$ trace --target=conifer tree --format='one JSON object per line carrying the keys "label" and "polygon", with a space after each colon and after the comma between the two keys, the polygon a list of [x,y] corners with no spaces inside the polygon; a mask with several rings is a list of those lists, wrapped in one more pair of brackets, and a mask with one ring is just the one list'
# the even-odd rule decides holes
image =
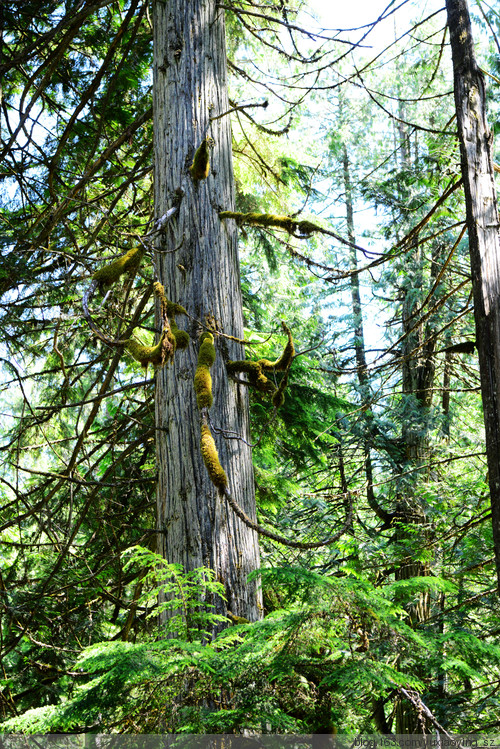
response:
{"label": "conifer tree", "polygon": [[[221,465],[227,473],[230,491],[248,515],[255,518],[254,482],[248,431],[248,399],[245,388],[228,379],[226,361],[244,359],[243,347],[233,340],[244,338],[236,227],[219,219],[219,210],[234,210],[234,185],[227,80],[224,14],[214,0],[178,0],[153,3],[154,53],[155,210],[158,221],[178,199],[178,213],[158,244],[156,258],[158,277],[168,297],[189,311],[188,328],[192,341],[185,352],[176,355],[173,364],[158,372],[156,394],[158,477],[157,501],[159,539],[165,558],[188,569],[207,565],[225,585],[228,610],[253,621],[260,616],[259,599],[255,584],[246,582],[248,574],[259,567],[257,535],[236,517],[208,472],[200,445],[200,425],[212,430]],[[215,338],[215,360],[211,369],[211,406],[205,402],[197,405],[193,382],[203,332],[209,330]]]}

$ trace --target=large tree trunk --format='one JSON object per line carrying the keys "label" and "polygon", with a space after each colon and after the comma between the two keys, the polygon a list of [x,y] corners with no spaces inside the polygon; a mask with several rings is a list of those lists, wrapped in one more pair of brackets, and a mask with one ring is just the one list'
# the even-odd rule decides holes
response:
{"label": "large tree trunk", "polygon": [[492,156],[492,134],[487,127],[484,78],[475,60],[469,13],[466,0],[446,0],[454,73],[455,101],[461,152],[461,164],[466,202],[466,211],[473,285],[476,338],[479,356],[481,387],[486,437],[486,445],[492,515],[494,549],[498,584],[500,589],[500,244],[499,221]]}
{"label": "large tree trunk", "polygon": [[[220,209],[234,210],[234,187],[229,116],[209,121],[228,110],[224,13],[213,0],[158,0],[153,4],[154,52],[155,211],[157,219],[167,211],[181,188],[183,194],[178,215],[169,227],[156,255],[156,271],[169,299],[184,306],[190,315],[211,329],[243,338],[242,308],[236,231],[233,222],[222,223],[217,216]],[[258,537],[235,516],[210,479],[200,453],[200,421],[193,386],[202,326],[192,318],[185,322],[192,341],[186,351],[176,352],[174,362],[160,370],[157,377],[156,406],[158,478],[157,503],[159,549],[168,561],[182,564],[186,570],[204,565],[213,569],[227,591],[227,610],[251,620],[259,618],[261,609],[257,583],[247,583],[247,574],[259,567]],[[214,404],[210,416],[222,466],[228,475],[230,492],[251,517],[255,516],[254,486],[250,447],[236,436],[249,440],[247,395],[244,386],[234,384],[226,375],[225,359],[244,359],[243,346],[216,335],[217,358],[212,370]],[[207,179],[193,180],[188,168],[205,136],[210,137],[210,173]],[[224,438],[216,429],[226,429],[232,438]],[[226,607],[218,601],[218,612]],[[177,318],[181,327],[185,318]]]}

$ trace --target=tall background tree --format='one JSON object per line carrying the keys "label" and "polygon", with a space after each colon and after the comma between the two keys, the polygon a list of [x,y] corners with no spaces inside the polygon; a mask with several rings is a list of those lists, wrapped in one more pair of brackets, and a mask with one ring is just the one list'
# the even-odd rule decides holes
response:
{"label": "tall background tree", "polygon": [[467,2],[451,2],[446,3],[453,60],[455,100],[461,155],[462,176],[466,199],[467,223],[473,283],[477,347],[480,361],[481,389],[485,424],[493,534],[498,585],[500,590],[500,456],[498,452],[500,441],[500,385],[499,381],[500,363],[500,238],[497,199],[494,175],[492,137],[487,121],[484,76],[476,61]]}

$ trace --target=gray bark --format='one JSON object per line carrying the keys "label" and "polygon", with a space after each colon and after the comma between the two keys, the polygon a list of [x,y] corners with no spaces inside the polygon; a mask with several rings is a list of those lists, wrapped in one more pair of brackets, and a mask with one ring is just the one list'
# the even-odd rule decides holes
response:
{"label": "gray bark", "polygon": [[476,63],[469,14],[466,0],[446,0],[453,63],[455,100],[461,155],[461,166],[466,202],[466,210],[474,299],[474,309],[486,438],[486,445],[497,579],[500,588],[500,244],[499,221],[492,155],[492,135],[488,128],[486,116],[484,78]]}
{"label": "gray bark", "polygon": [[[210,118],[228,111],[224,12],[216,7],[216,0],[156,0],[153,5],[154,51],[155,216],[157,220],[171,205],[179,188],[184,192],[178,214],[168,227],[156,255],[157,275],[171,301],[181,303],[195,320],[177,317],[177,323],[189,331],[192,340],[187,350],[176,352],[173,363],[160,370],[157,376],[156,405],[158,482],[157,501],[159,550],[168,561],[182,564],[186,570],[203,565],[212,568],[227,590],[227,610],[253,621],[261,616],[260,594],[256,583],[247,584],[247,574],[259,567],[258,536],[236,517],[208,476],[200,451],[200,421],[193,386],[202,325],[242,339],[243,323],[235,222],[220,222],[218,210],[235,210],[230,121],[226,115],[210,123]],[[214,404],[209,413],[213,427],[224,429],[249,441],[248,406],[246,388],[231,381],[226,374],[225,359],[244,359],[243,346],[216,335],[217,358],[212,370]],[[221,463],[228,476],[230,492],[250,517],[255,518],[254,484],[250,447],[238,439],[226,439],[212,428]],[[193,181],[188,170],[196,149],[207,135],[211,139],[209,179]],[[223,611],[226,607],[218,601],[216,610]]]}

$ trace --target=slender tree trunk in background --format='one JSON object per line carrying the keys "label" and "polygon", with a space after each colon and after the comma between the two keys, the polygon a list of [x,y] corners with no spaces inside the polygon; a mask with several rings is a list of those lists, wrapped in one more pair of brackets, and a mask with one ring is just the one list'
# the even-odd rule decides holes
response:
{"label": "slender tree trunk in background", "polygon": [[[234,210],[234,187],[229,116],[217,119],[210,125],[210,118],[228,111],[224,13],[213,0],[157,0],[153,5],[154,51],[155,212],[157,220],[171,207],[179,188],[183,191],[179,212],[169,227],[156,253],[156,271],[169,299],[183,305],[192,316],[211,328],[233,336],[243,338],[242,309],[236,229],[231,221],[225,224],[217,217],[220,210]],[[202,327],[197,322],[178,316],[179,327],[186,327],[192,338],[188,350],[176,352],[174,362],[158,372],[156,395],[157,453],[158,472],[157,503],[159,550],[168,561],[182,564],[186,570],[204,565],[213,569],[226,590],[228,610],[253,621],[262,615],[257,582],[247,583],[248,574],[259,567],[258,538],[233,513],[210,480],[200,452],[200,421],[193,386]],[[214,404],[209,413],[220,460],[227,474],[232,495],[251,517],[255,517],[254,483],[250,447],[239,439],[225,439],[216,429],[224,429],[249,441],[248,401],[245,387],[231,382],[226,374],[225,359],[244,359],[243,346],[216,335],[217,358],[212,370]],[[208,178],[194,182],[188,170],[195,151],[206,136],[210,138],[210,173]],[[219,600],[216,611],[225,613],[225,607]]]}
{"label": "slender tree trunk in background", "polygon": [[[351,306],[354,323],[354,345],[356,361],[357,376],[361,402],[363,407],[364,435],[363,444],[366,484],[366,493],[368,505],[379,519],[388,524],[391,520],[391,514],[380,506],[376,498],[373,486],[373,468],[371,456],[370,444],[373,438],[373,419],[371,415],[372,401],[367,370],[366,354],[359,274],[354,272],[350,277],[351,297]],[[358,266],[357,260],[356,239],[354,220],[354,209],[351,173],[348,150],[345,142],[342,147],[343,176],[346,207],[346,221],[349,240],[351,244],[349,251],[350,266],[354,271]],[[373,698],[372,703],[373,710],[372,714],[375,729],[384,734],[390,734],[391,730],[386,718],[383,698]],[[342,491],[347,491],[347,481],[345,490],[343,486]]]}
{"label": "slender tree trunk in background", "polygon": [[[402,415],[402,440],[408,468],[417,469],[419,465],[428,461],[430,456],[429,445],[428,417],[432,401],[432,392],[435,370],[433,358],[435,341],[422,324],[414,328],[417,318],[415,314],[422,301],[421,294],[415,294],[416,289],[423,290],[423,282],[421,250],[417,238],[413,254],[413,267],[408,268],[408,275],[405,283],[402,316],[403,332],[405,336],[403,346],[402,383],[404,411]],[[412,557],[412,542],[418,537],[419,546],[428,534],[426,507],[415,491],[417,482],[425,479],[416,471],[409,480],[403,477],[398,496],[395,518],[395,541],[401,548],[400,562],[394,578],[399,581],[425,576],[429,574],[428,564]],[[398,700],[396,707],[396,734],[424,733],[426,728],[425,717],[406,701]],[[408,604],[405,600],[404,605],[408,615],[407,623],[415,629],[428,619],[430,611],[430,595],[425,591],[419,595],[416,603]],[[415,531],[415,526],[420,526],[421,530]]]}
{"label": "slender tree trunk in background", "polygon": [[[398,478],[397,503],[393,520],[395,526],[394,543],[399,557],[394,578],[400,581],[429,575],[429,565],[413,558],[412,545],[417,537],[419,546],[428,534],[427,509],[416,491],[417,482],[425,480],[416,469],[429,460],[429,412],[431,408],[435,370],[434,360],[435,340],[430,329],[422,323],[417,325],[419,309],[425,295],[422,252],[417,235],[413,246],[405,261],[407,265],[402,288],[402,326],[404,337],[402,348],[402,389],[401,440],[407,468],[416,470],[411,478],[403,476]],[[426,731],[426,719],[410,703],[397,698],[395,714],[395,734],[420,734]],[[422,592],[414,603],[408,603],[405,593],[401,597],[401,602],[407,612],[407,623],[415,629],[429,618],[431,598],[427,592]],[[398,124],[400,164],[402,170],[409,170],[411,166],[411,144],[406,127],[401,120]],[[399,119],[406,119],[404,103],[401,99],[398,104]],[[437,265],[432,262],[430,284],[432,289],[434,275],[437,271]]]}
{"label": "slender tree trunk in background", "polygon": [[[449,440],[450,434],[450,395],[451,373],[452,354],[450,352],[446,352],[445,357],[443,375],[442,404],[442,411],[443,417],[442,430],[443,437],[447,440]],[[447,340],[446,345],[450,345]]]}
{"label": "slender tree trunk in background", "polygon": [[469,14],[466,0],[446,0],[453,63],[455,100],[461,155],[461,166],[466,202],[466,210],[474,299],[474,310],[486,438],[486,445],[492,517],[494,550],[498,585],[500,590],[500,242],[499,221],[492,155],[492,133],[487,127],[484,78],[476,63]]}
{"label": "slender tree trunk in background", "polygon": [[[372,424],[371,411],[372,404],[367,369],[362,307],[361,300],[359,274],[355,273],[350,275],[351,298],[351,306],[354,323],[354,345],[356,361],[357,376],[361,401],[364,410],[365,434],[363,445],[365,467],[367,500],[370,507],[380,519],[386,522],[390,522],[390,516],[377,502],[373,487],[373,469],[370,448],[370,443],[373,437],[371,428]],[[349,254],[350,265],[351,269],[357,269],[357,251],[355,247],[356,241],[354,222],[354,210],[349,158],[347,147],[345,142],[342,147],[343,176],[346,206],[346,219],[348,235],[350,243]]]}

